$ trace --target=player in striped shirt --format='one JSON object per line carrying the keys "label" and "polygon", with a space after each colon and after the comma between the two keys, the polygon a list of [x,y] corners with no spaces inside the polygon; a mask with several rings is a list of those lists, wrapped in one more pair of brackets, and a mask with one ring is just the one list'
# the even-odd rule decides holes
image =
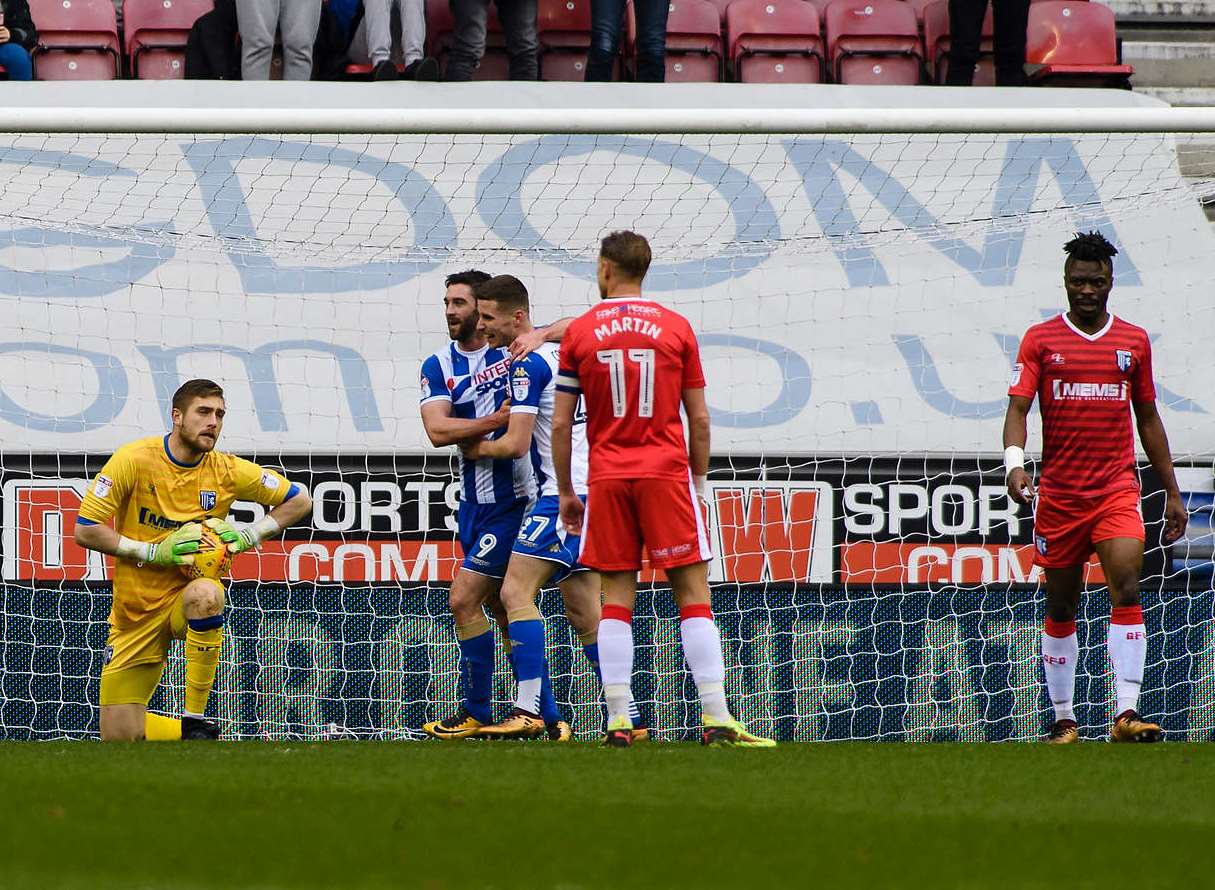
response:
{"label": "player in striped shirt", "polygon": [[1056,718],[1046,740],[1061,745],[1079,740],[1073,702],[1078,645],[1075,622],[1086,562],[1095,550],[1107,580],[1113,605],[1107,647],[1115,675],[1117,707],[1110,738],[1116,742],[1156,742],[1163,736],[1159,725],[1143,720],[1137,710],[1146,652],[1146,637],[1139,590],[1145,536],[1130,414],[1132,408],[1144,451],[1161,480],[1166,494],[1164,543],[1176,540],[1184,531],[1188,517],[1176,482],[1166,434],[1155,404],[1150,338],[1143,329],[1115,317],[1106,310],[1117,250],[1097,231],[1069,240],[1063,276],[1070,310],[1027,330],[1013,370],[1003,436],[1008,490],[1013,499],[1026,505],[1034,501],[1034,486],[1023,465],[1028,413],[1035,396],[1039,399],[1043,430],[1042,472],[1036,495],[1034,535],[1036,564],[1042,568],[1046,579],[1046,614],[1042,643],[1043,667]]}
{"label": "player in striped shirt", "polygon": [[[528,459],[460,459],[462,498],[458,511],[458,531],[464,558],[450,589],[449,599],[461,653],[461,675],[465,699],[456,715],[424,724],[423,730],[434,738],[453,739],[475,735],[482,726],[492,723],[491,701],[494,659],[494,638],[483,607],[489,604],[506,636],[506,616],[497,597],[513,544],[534,491],[534,479]],[[491,279],[485,272],[472,270],[447,276],[444,306],[451,344],[426,359],[422,365],[420,411],[431,444],[441,447],[501,434],[509,419],[509,356],[504,348],[490,348],[480,330],[473,287]],[[551,690],[546,687],[546,701],[551,701]]]}
{"label": "player in striped shirt", "polygon": [[[548,679],[544,626],[535,600],[541,588],[558,583],[569,623],[581,640],[588,663],[599,673],[597,635],[601,608],[599,575],[578,563],[579,537],[568,534],[558,518],[558,498],[552,458],[551,431],[559,347],[554,342],[541,342],[534,351],[521,348],[527,354],[512,363],[510,372],[511,416],[506,432],[500,438],[477,440],[462,447],[465,458],[529,458],[536,478],[538,496],[526,516],[514,545],[500,595],[507,612],[518,685],[516,707],[504,721],[482,728],[478,735],[493,738],[533,738],[545,735],[563,741],[560,714],[544,713],[543,685]],[[527,288],[515,276],[501,275],[475,288],[481,329],[491,347],[509,347],[533,331]],[[575,418],[572,459],[575,491],[586,497],[587,451],[584,414]],[[637,724],[635,703],[630,702],[630,712]],[[643,728],[633,735],[649,736]]]}

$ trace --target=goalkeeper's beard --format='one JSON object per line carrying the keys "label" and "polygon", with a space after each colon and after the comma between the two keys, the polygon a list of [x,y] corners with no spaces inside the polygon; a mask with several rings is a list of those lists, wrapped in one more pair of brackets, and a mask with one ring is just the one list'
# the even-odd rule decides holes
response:
{"label": "goalkeeper's beard", "polygon": [[192,450],[199,453],[206,453],[213,450],[217,442],[218,434],[210,434],[210,438],[203,438],[203,434],[201,433],[192,437],[187,435],[183,429],[181,436],[183,443]]}

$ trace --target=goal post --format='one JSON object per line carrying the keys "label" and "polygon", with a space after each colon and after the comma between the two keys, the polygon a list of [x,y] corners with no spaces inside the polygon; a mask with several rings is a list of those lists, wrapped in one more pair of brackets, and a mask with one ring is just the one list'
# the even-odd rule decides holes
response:
{"label": "goal post", "polygon": [[[1003,493],[1000,432],[1009,369],[1025,328],[1064,309],[1061,245],[1077,230],[1100,229],[1119,249],[1110,309],[1152,335],[1158,399],[1192,520],[1188,537],[1168,548],[1158,541],[1164,496],[1140,451],[1149,542],[1143,585],[1149,646],[1142,707],[1174,737],[1209,738],[1215,730],[1213,534],[1215,415],[1215,231],[1203,210],[1215,203],[1215,110],[1163,108],[1126,95],[1077,108],[1045,95],[1039,108],[981,89],[966,108],[952,91],[861,90],[857,107],[764,107],[776,93],[676,91],[645,106],[590,108],[574,86],[527,110],[486,90],[444,91],[418,108],[391,108],[321,84],[313,109],[256,86],[245,108],[169,105],[176,94],[136,85],[99,103],[71,91],[42,105],[18,89],[0,134],[0,291],[9,324],[0,347],[1,556],[0,738],[80,737],[94,733],[109,597],[107,561],[76,547],[70,535],[87,480],[122,442],[166,430],[170,394],[190,376],[219,380],[230,409],[219,447],[283,470],[314,493],[315,517],[234,563],[224,650],[212,708],[236,737],[405,737],[456,703],[459,666],[445,592],[458,560],[454,455],[428,446],[417,410],[420,361],[447,343],[441,308],[443,276],[473,266],[523,279],[540,323],[594,304],[594,259],[603,233],[629,227],[649,237],[656,254],[647,292],[688,316],[701,337],[714,425],[709,501],[714,608],[725,633],[728,695],[743,720],[780,740],[998,740],[1036,738],[1048,711],[1039,662],[1041,600],[1032,563],[1032,516]],[[678,616],[660,577],[648,571],[636,613],[636,690],[644,717],[662,739],[688,737],[700,714],[678,645]],[[1077,712],[1084,733],[1104,732],[1114,703],[1104,640],[1110,602],[1092,566],[1080,624]],[[582,738],[600,730],[599,688],[552,590],[542,596],[556,695]],[[185,669],[175,648],[153,708],[178,711]],[[512,698],[506,662],[499,663],[496,699]],[[1040,450],[1039,422],[1031,417],[1029,453]],[[253,505],[239,504],[236,519],[256,519]]]}

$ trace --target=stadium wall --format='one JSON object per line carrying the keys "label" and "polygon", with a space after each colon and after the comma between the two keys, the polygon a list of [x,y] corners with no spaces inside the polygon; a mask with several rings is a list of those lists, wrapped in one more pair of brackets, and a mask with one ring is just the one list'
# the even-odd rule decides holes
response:
{"label": "stadium wall", "polygon": [[[1143,707],[1174,734],[1207,739],[1215,729],[1211,572],[1212,443],[1214,238],[1166,136],[1091,134],[1060,136],[172,136],[0,136],[0,177],[11,227],[0,233],[0,293],[9,298],[9,341],[0,345],[0,475],[3,492],[3,642],[0,648],[0,734],[43,738],[92,732],[109,597],[106,561],[77,549],[69,537],[85,482],[117,444],[163,428],[172,389],[187,376],[217,377],[228,391],[230,414],[222,445],[288,471],[317,495],[315,521],[236,563],[218,709],[242,736],[401,735],[456,692],[457,665],[443,589],[457,560],[451,458],[428,450],[416,409],[419,362],[445,342],[439,302],[445,273],[472,265],[513,272],[529,283],[540,321],[580,310],[593,301],[593,252],[605,228],[631,225],[653,237],[657,258],[648,285],[701,330],[715,427],[711,509],[715,608],[726,629],[731,688],[744,718],[784,739],[1012,739],[1036,736],[1047,713],[1036,652],[1040,613],[1029,555],[1031,517],[1004,497],[998,453],[1008,371],[1025,327],[1063,308],[1060,246],[1074,228],[1101,228],[1120,248],[1111,308],[1153,334],[1160,402],[1195,522],[1188,539],[1169,549],[1158,545],[1162,498],[1145,467],[1145,514],[1152,528],[1144,588],[1150,643]],[[638,694],[654,726],[676,738],[695,725],[694,698],[676,648],[677,621],[667,596],[645,596],[637,625],[656,641],[639,652]],[[1080,721],[1088,732],[1104,730],[1113,707],[1103,638],[1108,605],[1094,573],[1081,631]],[[594,681],[563,620],[549,622],[558,697],[572,705],[580,733],[597,729]],[[846,93],[855,102],[894,105],[905,94],[879,89]],[[122,85],[149,91],[126,101],[167,102],[161,85]],[[1072,97],[1133,107],[1145,102],[1133,96]],[[710,103],[709,93],[683,90],[668,101]],[[546,93],[548,103],[583,101],[567,87]],[[747,94],[760,105],[792,95],[760,89]],[[182,667],[175,653],[167,678],[176,695]],[[237,519],[257,518],[253,505],[238,505]],[[1016,103],[995,90],[982,101]]]}

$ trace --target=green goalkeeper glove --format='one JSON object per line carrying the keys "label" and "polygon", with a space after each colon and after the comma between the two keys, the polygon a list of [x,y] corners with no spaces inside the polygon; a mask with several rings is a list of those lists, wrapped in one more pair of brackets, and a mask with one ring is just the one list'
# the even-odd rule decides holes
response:
{"label": "green goalkeeper glove", "polygon": [[161,541],[148,544],[145,562],[162,567],[189,565],[194,564],[194,554],[199,550],[203,527],[196,521],[184,525],[171,533]]}
{"label": "green goalkeeper glove", "polygon": [[226,545],[230,553],[238,554],[255,547],[272,534],[276,534],[281,530],[277,522],[268,515],[257,522],[243,527],[239,530],[224,520],[209,517],[205,522],[208,528],[215,532]]}

